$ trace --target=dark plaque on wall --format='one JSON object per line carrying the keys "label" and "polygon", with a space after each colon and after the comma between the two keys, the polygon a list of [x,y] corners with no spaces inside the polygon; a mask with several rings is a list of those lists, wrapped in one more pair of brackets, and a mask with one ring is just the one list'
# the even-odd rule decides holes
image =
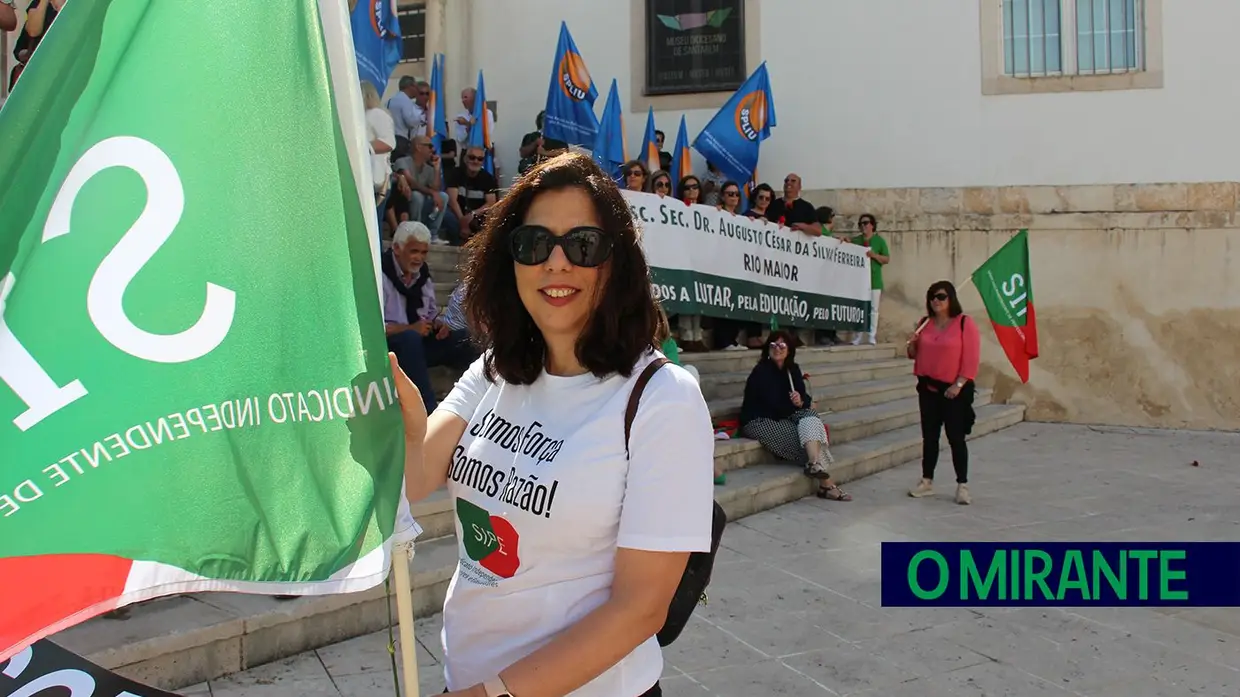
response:
{"label": "dark plaque on wall", "polygon": [[646,0],[646,94],[652,95],[731,91],[739,87],[747,77],[745,55],[743,0]]}

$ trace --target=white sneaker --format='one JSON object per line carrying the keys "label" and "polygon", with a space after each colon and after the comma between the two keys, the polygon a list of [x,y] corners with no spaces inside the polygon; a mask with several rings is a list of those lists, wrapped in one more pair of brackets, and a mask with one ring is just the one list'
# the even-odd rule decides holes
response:
{"label": "white sneaker", "polygon": [[738,344],[733,344],[723,349],[726,351],[746,351],[750,350],[746,347]]}

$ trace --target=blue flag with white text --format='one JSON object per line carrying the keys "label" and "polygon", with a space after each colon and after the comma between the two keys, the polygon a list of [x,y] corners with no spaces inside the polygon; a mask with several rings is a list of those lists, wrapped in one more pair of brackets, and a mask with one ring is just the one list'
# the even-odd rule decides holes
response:
{"label": "blue flag with white text", "polygon": [[351,13],[351,26],[359,78],[372,84],[381,95],[385,92],[390,76],[403,55],[403,42],[395,5],[396,0],[359,0]]}
{"label": "blue flag with white text", "polygon": [[750,180],[757,167],[761,142],[771,136],[771,128],[776,126],[776,114],[766,65],[764,61],[711,120],[694,141],[693,147],[730,179],[741,182]]}
{"label": "blue flag with white text", "polygon": [[549,90],[545,108],[543,135],[545,139],[563,141],[571,145],[590,147],[594,146],[600,123],[593,110],[598,92],[566,24],[562,22],[551,74]]}

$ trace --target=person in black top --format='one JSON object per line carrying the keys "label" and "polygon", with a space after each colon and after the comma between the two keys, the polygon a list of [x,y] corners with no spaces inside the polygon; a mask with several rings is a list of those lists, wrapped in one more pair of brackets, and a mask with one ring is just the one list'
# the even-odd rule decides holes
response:
{"label": "person in black top", "polygon": [[543,133],[545,118],[545,110],[539,112],[535,120],[536,130],[527,134],[523,138],[519,152],[520,158],[518,174],[523,174],[539,162],[568,149],[568,144],[562,140],[546,138]]}
{"label": "person in black top", "polygon": [[660,170],[671,172],[672,167],[672,155],[664,149],[665,135],[661,130],[656,130],[656,144],[659,152],[660,166]]}
{"label": "person in black top", "polygon": [[800,198],[802,179],[796,173],[790,173],[785,178],[783,188],[783,198],[773,201],[768,208],[765,217],[771,221],[800,231],[808,235],[817,237],[821,235],[821,230],[816,218],[816,210],[812,204]]}
{"label": "person in black top", "polygon": [[749,376],[745,388],[740,417],[742,435],[757,440],[768,450],[781,459],[804,463],[805,475],[820,481],[819,498],[849,502],[853,498],[835,484],[825,466],[833,462],[826,428],[807,389],[802,372],[795,362],[795,347],[791,336],[782,330],[771,333],[763,347],[761,357]]}
{"label": "person in black top", "polygon": [[767,214],[773,200],[775,198],[773,189],[767,183],[762,183],[753,189],[749,210],[744,213],[747,217],[767,220]]}
{"label": "person in black top", "polygon": [[[466,240],[481,229],[484,214],[497,200],[498,185],[494,176],[484,170],[485,152],[481,146],[465,147],[463,164],[452,171],[447,178],[447,188],[448,202],[452,215],[459,224],[460,236],[461,240]],[[448,238],[454,244],[459,244],[459,241]]]}

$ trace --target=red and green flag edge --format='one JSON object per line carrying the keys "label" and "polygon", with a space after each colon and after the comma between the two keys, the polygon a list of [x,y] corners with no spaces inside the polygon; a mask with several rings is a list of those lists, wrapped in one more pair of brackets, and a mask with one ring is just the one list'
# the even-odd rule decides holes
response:
{"label": "red and green flag edge", "polygon": [[1028,248],[1028,230],[1022,229],[973,273],[971,280],[981,295],[997,339],[1021,381],[1027,384],[1029,377],[1030,361],[1039,355],[1036,315]]}

